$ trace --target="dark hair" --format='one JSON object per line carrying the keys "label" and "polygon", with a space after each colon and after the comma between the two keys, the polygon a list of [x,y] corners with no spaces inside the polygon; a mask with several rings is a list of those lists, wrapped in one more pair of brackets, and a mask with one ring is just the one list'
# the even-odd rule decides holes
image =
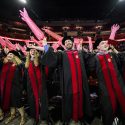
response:
{"label": "dark hair", "polygon": [[11,53],[20,58],[20,55],[17,51],[13,50],[11,51],[9,51],[8,54]]}
{"label": "dark hair", "polygon": [[98,38],[98,40],[97,38],[93,46],[93,49],[97,49],[97,47],[102,40],[102,38]]}

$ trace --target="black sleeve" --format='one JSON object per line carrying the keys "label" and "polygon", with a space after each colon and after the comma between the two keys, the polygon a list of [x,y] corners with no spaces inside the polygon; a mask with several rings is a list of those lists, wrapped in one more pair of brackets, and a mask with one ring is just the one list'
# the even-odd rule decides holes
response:
{"label": "black sleeve", "polygon": [[58,58],[58,54],[55,52],[54,52],[53,48],[49,47],[49,50],[42,56],[41,60],[41,64],[45,66],[52,67],[56,67],[57,65]]}
{"label": "black sleeve", "polygon": [[0,59],[0,71],[1,73],[3,63],[2,59]]}
{"label": "black sleeve", "polygon": [[21,50],[17,50],[18,54],[19,53],[21,60],[25,61],[23,60],[25,60],[25,56],[23,52]]}
{"label": "black sleeve", "polygon": [[23,62],[20,66],[22,71],[21,70],[22,74],[22,78],[23,90],[25,90],[26,92],[27,88],[27,69],[25,68],[25,64]]}
{"label": "black sleeve", "polygon": [[94,53],[89,53],[83,52],[83,58],[85,62],[85,66],[87,71],[87,73],[92,72],[96,70],[96,54]]}
{"label": "black sleeve", "polygon": [[121,61],[125,61],[125,52],[120,52],[117,54],[119,58]]}
{"label": "black sleeve", "polygon": [[121,73],[125,72],[125,52],[120,52],[117,54],[117,58],[115,58],[117,63],[118,68]]}
{"label": "black sleeve", "polygon": [[0,71],[1,73],[3,62],[3,58],[6,56],[3,51],[0,53]]}
{"label": "black sleeve", "polygon": [[27,69],[24,69],[23,76],[23,90],[27,91]]}

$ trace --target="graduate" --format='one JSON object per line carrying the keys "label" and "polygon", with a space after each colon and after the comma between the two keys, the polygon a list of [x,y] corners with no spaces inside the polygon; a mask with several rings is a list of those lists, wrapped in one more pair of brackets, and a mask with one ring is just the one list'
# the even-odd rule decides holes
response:
{"label": "graduate", "polygon": [[[45,47],[45,53],[41,60],[42,65],[48,66],[52,65],[51,66],[55,68],[59,67],[60,69],[60,82],[62,97],[63,97],[62,102],[62,119],[64,123],[69,124],[76,124],[80,121],[82,122],[85,117],[91,117],[92,115],[90,103],[90,96],[87,77],[86,74],[86,72],[84,64],[83,55],[81,55],[85,52],[78,52],[77,50],[73,50],[73,45],[74,39],[70,37],[64,37],[62,41],[63,46],[65,46],[66,50],[66,51],[61,52],[57,52],[52,49],[54,48],[49,47]],[[23,21],[25,21],[30,28],[34,34],[39,40],[43,40],[45,36],[44,35],[44,34],[37,26],[32,20],[29,16],[25,8],[23,11],[20,11],[20,14]]]}
{"label": "graduate", "polygon": [[63,100],[62,98],[62,119],[65,124],[77,124],[80,120],[82,123],[84,118],[89,117],[89,119],[92,115],[90,101],[89,91],[88,82],[86,74],[86,71],[83,58],[83,53],[85,52],[79,52],[76,50],[74,50],[72,49],[73,45],[73,41],[74,41],[72,37],[64,37],[63,42],[67,50],[65,51],[54,52],[52,48],[50,47],[43,57],[42,59],[42,63],[46,65],[53,64],[53,66],[58,67],[59,67],[60,71],[60,83]]}
{"label": "graduate", "polygon": [[21,62],[19,53],[13,50],[11,51],[9,51],[7,55],[4,59],[3,61],[2,68],[0,76],[0,86],[1,94],[0,92],[1,100],[1,107],[4,113],[8,112],[10,109],[10,116],[5,120],[5,124],[7,124],[11,122],[16,116],[16,110],[18,110],[21,116],[21,118],[20,125],[24,125],[25,121],[25,117],[23,104],[21,99],[22,97],[23,88],[22,77],[22,60]]}
{"label": "graduate", "polygon": [[125,53],[118,52],[110,43],[114,42],[110,40],[108,41],[101,41],[97,46],[97,52],[92,54],[88,54],[88,57],[85,58],[88,69],[91,69],[91,73],[93,71],[95,71],[98,79],[99,93],[100,106],[103,124],[106,125],[112,125],[114,120],[116,117],[121,121],[123,125],[125,124],[125,107],[124,109],[125,101],[125,85],[123,77],[123,69],[125,62]]}
{"label": "graduate", "polygon": [[26,88],[27,97],[27,101],[29,108],[29,114],[34,120],[34,125],[40,123],[46,125],[48,121],[48,107],[47,92],[45,78],[45,72],[44,68],[41,64],[40,61],[40,57],[39,52],[35,49],[29,49],[27,53],[25,65],[24,80],[24,82],[26,86],[25,88]]}
{"label": "graduate", "polygon": [[[2,50],[2,46],[0,44],[0,73],[1,73],[3,61],[3,59],[5,55]],[[2,121],[4,117],[3,110],[2,112],[1,105],[1,94],[0,96],[0,121]],[[0,92],[1,92],[1,91],[0,90]]]}

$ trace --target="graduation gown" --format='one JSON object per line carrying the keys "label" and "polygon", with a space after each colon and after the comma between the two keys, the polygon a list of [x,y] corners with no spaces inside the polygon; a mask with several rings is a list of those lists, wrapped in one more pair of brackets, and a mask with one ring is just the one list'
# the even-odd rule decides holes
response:
{"label": "graduation gown", "polygon": [[60,83],[62,94],[63,99],[62,100],[62,113],[63,121],[65,122],[69,122],[71,119],[75,121],[82,120],[86,117],[84,116],[90,116],[92,115],[91,111],[90,100],[88,83],[86,73],[83,57],[83,52],[74,51],[74,50],[69,51],[57,52],[55,53],[51,47],[50,47],[48,51],[43,57],[41,62],[45,65],[58,67],[60,71]]}
{"label": "graduation gown", "polygon": [[12,63],[8,63],[10,62],[3,64],[1,73],[0,74],[0,86],[1,94],[0,92],[1,100],[1,106],[3,110],[4,111],[8,111],[10,107],[14,107],[19,108],[23,106],[21,98],[22,98],[23,85],[22,80],[22,63],[21,65],[13,66],[12,67]]}
{"label": "graduation gown", "polygon": [[90,59],[85,61],[89,63],[87,63],[89,68],[93,70],[96,69],[96,73],[98,78],[99,88],[99,94],[101,110],[102,117],[104,125],[110,125],[113,123],[114,119],[116,116],[123,120],[123,124],[125,124],[124,122],[125,116],[125,84],[123,78],[123,73],[122,69],[124,64],[123,63],[125,59],[125,54],[123,53],[117,53],[119,54],[112,53],[109,53],[105,54],[93,54],[87,55],[91,58]]}
{"label": "graduation gown", "polygon": [[48,107],[47,92],[45,80],[45,75],[44,68],[41,66],[35,66],[33,62],[31,60],[28,68],[29,69],[25,69],[24,77],[24,81],[26,86],[25,89],[26,87],[27,96],[27,100],[29,108],[30,116],[37,120],[38,122],[39,118],[42,120],[47,120],[48,118]]}
{"label": "graduation gown", "polygon": [[[1,51],[0,56],[0,75],[1,73],[1,72],[3,64],[3,59],[5,55],[3,51]],[[1,94],[0,95],[0,109],[1,107],[1,101],[2,99]],[[1,89],[0,89],[0,94],[1,93]],[[0,87],[1,88],[1,86]]]}

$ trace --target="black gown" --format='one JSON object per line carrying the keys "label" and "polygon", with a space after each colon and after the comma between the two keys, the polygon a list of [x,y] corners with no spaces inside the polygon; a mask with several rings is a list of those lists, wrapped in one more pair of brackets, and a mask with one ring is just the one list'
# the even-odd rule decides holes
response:
{"label": "black gown", "polygon": [[45,65],[56,67],[58,67],[60,71],[60,82],[62,97],[63,97],[62,102],[62,120],[65,122],[69,122],[71,119],[75,121],[81,121],[87,116],[91,117],[92,115],[90,101],[90,96],[87,77],[86,75],[86,71],[83,58],[84,53],[83,52],[79,52],[74,50],[61,52],[53,52],[53,49],[50,47],[47,53],[43,56],[42,60],[42,64]]}
{"label": "black gown", "polygon": [[99,91],[99,95],[101,111],[103,121],[104,125],[112,125],[114,118],[117,117],[125,124],[125,87],[125,83],[123,77],[123,69],[125,62],[125,53],[120,53],[116,54],[114,53],[110,53],[104,54],[99,53],[95,54],[88,54],[86,58],[86,64],[89,70],[90,68],[91,72],[93,70],[95,70],[98,78]]}
{"label": "black gown", "polygon": [[23,76],[22,78],[23,72],[22,74],[23,67],[22,69],[22,64],[16,66],[12,66],[12,63],[8,63],[10,62],[3,64],[2,66],[2,70],[0,76],[0,86],[1,94],[0,92],[1,100],[1,106],[3,110],[4,111],[8,111],[10,107],[14,107],[19,108],[23,106],[22,99],[23,84],[22,80]]}
{"label": "black gown", "polygon": [[24,80],[23,80],[25,84],[25,88],[27,95],[27,101],[29,108],[29,115],[33,118],[38,122],[40,117],[41,120],[48,120],[48,106],[47,91],[45,79],[45,71],[43,67],[41,66],[34,66],[34,63],[31,61],[29,66],[28,69],[25,69],[24,76]]}

